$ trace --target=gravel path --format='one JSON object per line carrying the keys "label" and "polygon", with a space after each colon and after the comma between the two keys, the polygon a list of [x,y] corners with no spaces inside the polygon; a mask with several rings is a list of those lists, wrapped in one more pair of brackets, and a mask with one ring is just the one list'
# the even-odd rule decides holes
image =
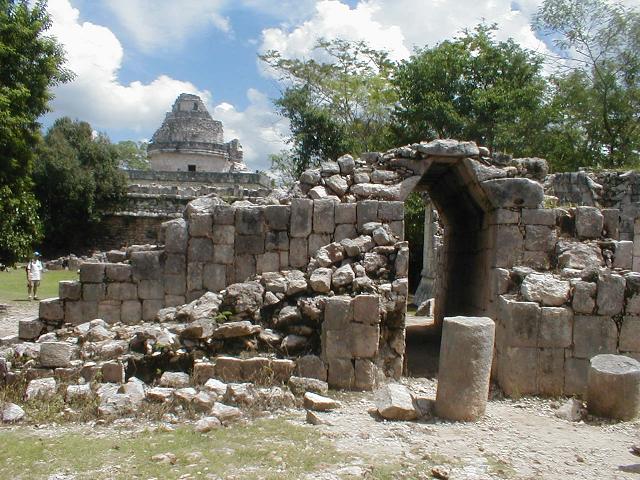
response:
{"label": "gravel path", "polygon": [[38,301],[20,301],[18,302],[11,302],[7,303],[7,311],[0,311],[0,338],[5,336],[16,335],[18,332],[18,321],[21,319],[29,318],[37,316],[38,312]]}

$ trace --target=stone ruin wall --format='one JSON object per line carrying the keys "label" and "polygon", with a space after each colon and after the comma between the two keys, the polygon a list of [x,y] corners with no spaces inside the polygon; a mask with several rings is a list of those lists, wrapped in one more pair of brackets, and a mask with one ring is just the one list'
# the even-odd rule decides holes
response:
{"label": "stone ruin wall", "polygon": [[[403,223],[402,200],[411,191],[427,190],[443,221],[445,233],[440,270],[436,282],[436,322],[450,315],[486,315],[496,320],[496,345],[492,376],[508,395],[535,394],[584,394],[588,359],[598,353],[617,352],[640,357],[640,276],[633,267],[640,256],[640,242],[616,239],[624,222],[622,213],[595,207],[545,208],[538,159],[521,161],[520,168],[494,166],[483,150],[470,143],[439,141],[395,149],[384,154],[368,154],[355,162],[347,157],[304,173],[291,198],[275,200],[273,205],[227,204],[208,198],[196,200],[186,209],[184,218],[164,223],[164,246],[152,251],[130,251],[123,263],[82,265],[80,282],[61,283],[60,298],[40,302],[40,321],[52,328],[64,322],[77,324],[96,318],[127,323],[154,320],[160,308],[192,302],[220,289],[234,316],[242,319],[237,295],[228,301],[229,291],[250,287],[231,287],[257,274],[259,305],[276,320],[287,316],[286,306],[297,308],[293,327],[315,325],[306,333],[320,341],[305,345],[323,360],[331,386],[343,388],[371,388],[378,374],[397,377],[401,373],[404,350],[404,327],[407,291],[406,264],[409,249],[402,241]],[[307,285],[289,296],[285,272],[275,282],[269,272],[300,269]],[[316,290],[313,282],[328,273],[328,287]],[[366,318],[364,305],[378,305],[377,313]],[[333,276],[340,270],[342,281],[334,285]],[[261,321],[254,315],[248,319],[256,325]]]}

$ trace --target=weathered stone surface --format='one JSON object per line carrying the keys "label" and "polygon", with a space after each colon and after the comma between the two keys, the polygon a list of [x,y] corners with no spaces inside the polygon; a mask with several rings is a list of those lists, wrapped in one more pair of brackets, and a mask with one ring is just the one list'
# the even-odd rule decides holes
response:
{"label": "weathered stone surface", "polygon": [[604,417],[622,420],[631,420],[640,414],[640,362],[628,357],[620,355],[609,355],[605,354],[593,357],[590,362],[588,377],[587,406],[590,413]]}
{"label": "weathered stone surface", "polygon": [[309,185],[318,185],[321,181],[322,177],[319,169],[306,169],[300,176],[300,182]]}
{"label": "weathered stone surface", "polygon": [[190,380],[189,375],[185,373],[181,372],[164,372],[161,377],[159,383],[161,387],[179,388],[188,387]]}
{"label": "weathered stone surface", "polygon": [[603,316],[582,316],[576,315],[574,318],[574,331],[573,336],[574,352],[575,357],[588,359],[598,354],[615,353],[617,345],[618,331],[615,323],[611,317]]}
{"label": "weathered stone surface", "polygon": [[325,180],[325,184],[331,189],[331,191],[339,196],[343,196],[348,190],[349,186],[345,178],[339,175],[333,175]]}
{"label": "weathered stone surface", "polygon": [[159,279],[162,274],[162,269],[160,263],[160,257],[163,252],[155,251],[144,251],[140,252],[131,252],[131,258],[132,272],[134,281],[146,279],[155,280]]}
{"label": "weathered stone surface", "polygon": [[634,316],[625,316],[622,323],[619,342],[619,350],[622,352],[640,352],[640,317]]}
{"label": "weathered stone surface", "polygon": [[351,266],[352,265],[347,264],[335,270],[332,275],[331,280],[332,285],[334,289],[339,289],[348,286],[350,286],[354,279],[355,279],[355,275]]}
{"label": "weathered stone surface", "polygon": [[613,268],[617,268],[629,270],[633,268],[633,241],[620,241],[616,242],[615,251],[613,261]]}
{"label": "weathered stone surface", "polygon": [[335,201],[331,199],[322,199],[320,200],[315,200],[313,208],[313,231],[316,233],[333,233],[335,228]]}
{"label": "weathered stone surface", "polygon": [[96,263],[84,262],[80,267],[80,281],[83,283],[103,283],[105,276],[105,263]]}
{"label": "weathered stone surface", "polygon": [[538,225],[555,226],[556,221],[556,217],[555,210],[551,209],[522,209],[522,222],[527,225]]}
{"label": "weathered stone surface", "polygon": [[309,284],[314,291],[321,293],[326,293],[330,291],[331,285],[332,275],[333,271],[329,268],[319,268],[314,270],[309,279]]}
{"label": "weathered stone surface", "polygon": [[593,313],[595,306],[595,296],[597,287],[595,283],[579,281],[574,284],[574,291],[572,303],[572,307],[575,313],[589,315]]}
{"label": "weathered stone surface", "polygon": [[578,206],[575,211],[575,221],[576,233],[580,239],[586,239],[599,238],[601,237],[604,224],[604,217],[598,208],[587,206]]}
{"label": "weathered stone surface", "polygon": [[328,411],[333,410],[339,407],[339,402],[330,398],[323,396],[317,394],[312,392],[305,392],[303,399],[305,408],[310,410],[317,411]]}
{"label": "weathered stone surface", "polygon": [[572,422],[577,422],[583,419],[586,413],[586,410],[583,405],[583,402],[575,398],[570,398],[555,412],[555,416]]}
{"label": "weathered stone surface", "polygon": [[64,320],[64,306],[62,301],[58,298],[51,298],[40,301],[39,306],[39,316],[41,320],[52,322],[58,322]]}
{"label": "weathered stone surface", "polygon": [[242,360],[234,357],[216,357],[216,375],[226,382],[242,381]]}
{"label": "weathered stone surface", "polygon": [[125,369],[123,364],[119,361],[109,361],[111,362],[106,362],[101,366],[102,381],[106,383],[124,383],[125,379]]}
{"label": "weathered stone surface", "polygon": [[378,412],[384,418],[390,420],[413,420],[417,418],[417,413],[414,406],[412,396],[410,392],[405,386],[397,384],[389,384],[381,387],[374,392],[374,399]]}
{"label": "weathered stone surface", "polygon": [[188,237],[188,233],[186,221],[181,218],[179,219],[173,220],[163,223],[165,242],[165,250],[169,253],[174,253],[183,254],[187,251]]}
{"label": "weathered stone surface", "polygon": [[521,287],[521,292],[525,300],[538,302],[546,306],[561,306],[569,300],[570,284],[568,281],[557,279],[550,274],[544,274],[530,273],[524,280]]}
{"label": "weathered stone surface", "polygon": [[59,285],[59,298],[62,300],[71,300],[76,301],[81,299],[82,287],[81,283],[78,281],[60,281],[58,285]]}
{"label": "weathered stone surface", "polygon": [[329,196],[329,192],[328,192],[326,187],[318,185],[310,189],[307,196],[313,200],[325,199]]}
{"label": "weathered stone surface", "polygon": [[25,395],[25,399],[28,401],[37,398],[45,399],[53,397],[57,390],[57,384],[54,378],[42,378],[31,380],[27,386]]}
{"label": "weathered stone surface", "polygon": [[313,209],[314,202],[309,199],[292,198],[291,201],[291,216],[290,235],[293,237],[307,237],[312,231]]}
{"label": "weathered stone surface", "polygon": [[571,309],[559,307],[541,307],[540,327],[538,337],[538,346],[546,348],[559,348],[570,347],[572,342],[573,320],[573,313]]}
{"label": "weathered stone surface", "polygon": [[559,268],[583,269],[588,268],[597,268],[605,264],[604,263],[601,251],[597,244],[586,243],[568,242],[563,241],[558,243],[557,247],[558,261]]}
{"label": "weathered stone surface", "polygon": [[493,206],[497,208],[537,208],[542,204],[544,197],[544,193],[541,184],[532,180],[524,178],[505,178],[503,179],[494,179],[482,182],[481,185]]}
{"label": "weathered stone surface", "polygon": [[340,170],[341,175],[348,175],[353,173],[355,166],[355,161],[351,155],[344,155],[337,159]]}
{"label": "weathered stone surface", "polygon": [[195,431],[202,433],[206,433],[210,431],[221,427],[222,425],[221,421],[217,417],[213,416],[208,416],[210,417],[205,417],[197,421],[194,427]]}
{"label": "weathered stone surface", "polygon": [[222,424],[225,425],[231,423],[236,420],[242,417],[242,413],[240,409],[236,407],[226,405],[222,403],[216,402],[212,408],[210,414],[212,416],[219,419]]}
{"label": "weathered stone surface", "polygon": [[451,139],[437,139],[430,142],[418,144],[416,148],[418,152],[429,156],[452,157],[474,157],[479,155],[479,151],[477,145],[473,142],[464,142]]}
{"label": "weathered stone surface", "polygon": [[295,334],[289,334],[284,337],[281,344],[281,349],[289,355],[300,352],[304,350],[308,347],[309,343],[309,339],[303,336]]}
{"label": "weathered stone surface", "polygon": [[376,368],[374,364],[371,360],[358,358],[355,361],[355,380],[354,387],[359,390],[363,390],[370,391],[376,386]]}
{"label": "weathered stone surface", "polygon": [[25,340],[32,341],[38,338],[42,334],[45,327],[44,323],[37,318],[27,319],[19,320],[18,325],[18,336],[21,340]]}
{"label": "weathered stone surface", "polygon": [[211,393],[215,394],[219,397],[223,397],[226,393],[228,388],[227,384],[215,378],[211,378],[205,382],[204,388]]}
{"label": "weathered stone surface", "polygon": [[240,313],[249,314],[261,309],[263,302],[264,289],[260,283],[255,281],[240,283],[229,285],[226,290],[225,303],[234,306],[235,313],[242,314]]}
{"label": "weathered stone surface", "polygon": [[555,228],[542,225],[527,225],[525,228],[525,249],[531,251],[541,251],[545,252],[552,251],[556,244],[556,233]]}
{"label": "weathered stone surface", "polygon": [[501,325],[505,344],[511,347],[533,347],[537,346],[537,341],[541,315],[541,310],[539,306],[536,302],[521,302],[501,299],[499,305],[498,319]]}
{"label": "weathered stone surface", "polygon": [[380,299],[378,295],[357,295],[353,300],[353,310],[354,316],[353,318],[355,322],[359,322],[367,324],[376,324],[380,322]]}
{"label": "weathered stone surface", "polygon": [[213,332],[211,336],[214,338],[234,338],[248,336],[256,334],[260,332],[261,328],[259,325],[254,325],[249,321],[239,321],[235,322],[229,322],[219,325]]}
{"label": "weathered stone surface", "polygon": [[147,400],[153,402],[164,403],[170,401],[173,396],[175,389],[173,388],[158,387],[154,387],[147,390],[146,395]]}
{"label": "weathered stone surface", "polygon": [[332,388],[343,389],[353,389],[355,382],[355,377],[354,366],[352,360],[348,358],[332,358],[329,360],[328,373],[328,383]]}
{"label": "weathered stone surface", "polygon": [[624,299],[626,282],[623,276],[616,274],[602,273],[598,276],[597,289],[597,312],[601,315],[615,315],[622,312],[624,304]]}
{"label": "weathered stone surface", "polygon": [[68,367],[69,366],[73,355],[74,349],[73,345],[65,342],[43,342],[40,347],[40,365],[47,368]]}
{"label": "weathered stone surface", "polygon": [[306,392],[313,392],[319,394],[326,394],[328,391],[328,386],[327,382],[314,378],[291,376],[288,381],[288,385],[294,395],[301,396]]}
{"label": "weathered stone surface", "polygon": [[[475,421],[484,415],[487,402],[495,333],[495,323],[487,317],[448,317],[444,319],[441,344],[436,403],[436,412],[438,416],[451,420],[466,421]],[[465,352],[464,356],[459,354]]]}
{"label": "weathered stone surface", "polygon": [[299,377],[305,377],[318,379],[326,382],[327,376],[327,368],[321,358],[315,355],[306,355],[296,359],[296,372]]}
{"label": "weathered stone surface", "polygon": [[293,295],[307,291],[307,283],[306,279],[304,275],[301,271],[293,270],[286,273],[285,275],[287,286],[286,294],[290,296]]}
{"label": "weathered stone surface", "polygon": [[5,423],[15,423],[20,421],[24,419],[25,415],[24,410],[19,406],[13,403],[5,403],[2,407],[0,411],[0,419]]}
{"label": "weathered stone surface", "polygon": [[368,199],[373,198],[390,201],[399,201],[401,197],[400,184],[392,185],[388,185],[373,183],[356,183],[350,187],[350,192],[360,198]]}

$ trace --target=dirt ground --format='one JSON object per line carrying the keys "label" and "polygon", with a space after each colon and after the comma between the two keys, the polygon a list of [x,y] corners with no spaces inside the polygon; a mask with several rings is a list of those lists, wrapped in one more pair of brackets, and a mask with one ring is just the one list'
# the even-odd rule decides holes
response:
{"label": "dirt ground", "polygon": [[7,307],[7,312],[0,311],[0,338],[11,335],[16,335],[18,332],[18,321],[21,319],[36,317],[38,313],[38,301],[17,301],[6,303]]}

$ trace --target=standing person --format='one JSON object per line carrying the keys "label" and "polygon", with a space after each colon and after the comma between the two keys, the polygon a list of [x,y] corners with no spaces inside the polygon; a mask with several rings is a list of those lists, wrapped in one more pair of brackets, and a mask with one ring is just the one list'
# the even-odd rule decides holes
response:
{"label": "standing person", "polygon": [[33,299],[38,300],[37,294],[37,290],[40,284],[42,271],[43,271],[43,266],[40,260],[40,254],[37,252],[35,252],[32,258],[26,266],[28,295],[30,301],[32,298],[32,290],[33,292]]}

